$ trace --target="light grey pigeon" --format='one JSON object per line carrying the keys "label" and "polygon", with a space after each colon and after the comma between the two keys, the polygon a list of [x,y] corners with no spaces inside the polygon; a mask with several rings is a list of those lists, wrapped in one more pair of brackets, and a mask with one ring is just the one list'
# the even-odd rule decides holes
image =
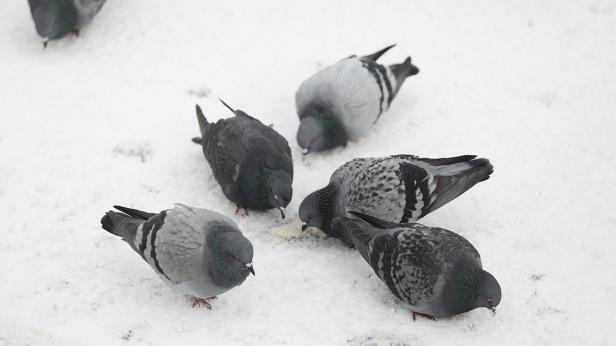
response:
{"label": "light grey pigeon", "polygon": [[344,164],[333,173],[327,186],[312,193],[305,198],[300,205],[299,215],[304,224],[304,228],[315,227],[330,235],[332,218],[344,216],[348,210],[360,212],[391,222],[399,223],[414,222],[451,201],[479,182],[487,180],[493,171],[493,167],[487,159],[470,155],[439,159],[423,158],[411,155],[395,155],[379,158],[357,158]]}
{"label": "light grey pigeon", "polygon": [[181,293],[189,295],[193,298],[193,306],[203,304],[210,309],[208,300],[243,283],[249,273],[255,274],[252,266],[253,250],[251,242],[243,236],[237,225],[230,219],[218,213],[206,209],[189,207],[178,203],[175,208],[166,210],[156,214],[114,205],[114,208],[122,212],[109,211],[101,220],[102,228],[115,235],[122,237],[154,270],[164,282]]}
{"label": "light grey pigeon", "polygon": [[221,100],[223,104],[233,112],[234,117],[222,119],[215,123],[209,123],[198,104],[196,108],[197,117],[202,137],[193,138],[194,142],[200,144],[206,159],[209,163],[215,178],[227,198],[233,202],[240,208],[263,210],[275,208],[279,209],[283,219],[285,218],[284,209],[292,199],[293,164],[291,151],[286,140],[272,128],[264,124],[240,110],[234,110]]}
{"label": "light grey pigeon", "polygon": [[409,56],[403,63],[386,66],[376,63],[377,59],[395,45],[392,45],[370,55],[360,57],[353,55],[321,70],[302,83],[295,95],[297,112],[300,119],[300,123],[296,139],[305,154],[312,151],[323,151],[344,145],[350,140],[354,140],[366,134],[372,126],[389,107],[407,77],[417,74],[420,70],[412,64]]}
{"label": "light grey pigeon", "polygon": [[28,0],[32,16],[38,33],[43,39],[44,46],[46,47],[49,40],[58,39],[70,32],[72,32],[78,35],[80,29],[91,21],[93,17],[97,14],[105,2],[105,0]]}
{"label": "light grey pigeon", "polygon": [[334,219],[334,230],[342,237],[353,243],[355,247],[381,280],[385,283],[394,295],[411,306],[414,320],[416,314],[432,317],[448,317],[482,307],[495,311],[501,300],[501,287],[493,276],[483,269],[479,253],[466,239],[455,233],[445,229],[425,226],[417,223],[405,224],[390,223],[364,214],[351,212],[356,218],[344,217]]}

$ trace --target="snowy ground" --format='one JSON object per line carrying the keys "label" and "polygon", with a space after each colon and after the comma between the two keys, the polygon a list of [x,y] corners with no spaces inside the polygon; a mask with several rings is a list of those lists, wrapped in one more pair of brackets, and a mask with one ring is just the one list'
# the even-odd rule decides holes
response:
{"label": "snowy ground", "polygon": [[[609,345],[616,336],[610,312],[615,307],[616,153],[616,4],[612,1],[426,1],[295,1],[277,0],[219,2],[196,0],[109,1],[94,22],[77,37],[54,42],[45,51],[36,36],[25,1],[1,1],[0,68],[0,204],[3,240],[0,244],[0,345],[87,345],[252,344],[368,345],[379,339],[411,345],[558,344]],[[296,166],[294,197],[287,216],[296,220],[299,203],[309,192],[324,185],[333,169],[353,157],[408,153],[435,157],[474,154],[490,158],[496,168],[493,177],[422,221],[451,229],[468,238],[481,252],[484,266],[500,280],[504,297],[494,317],[485,309],[434,322],[422,319],[413,322],[407,308],[394,298],[361,258],[335,240],[309,236],[286,241],[268,232],[282,224],[276,211],[235,218],[255,248],[256,276],[215,300],[212,311],[192,308],[186,298],[168,289],[126,244],[100,229],[99,218],[115,203],[156,211],[171,207],[174,202],[207,207],[232,216],[235,207],[223,197],[198,146],[189,140],[198,133],[193,104],[200,103],[211,120],[231,115],[217,102],[218,97],[273,126],[291,142]],[[298,121],[294,111],[294,93],[300,82],[322,66],[354,53],[371,53],[391,43],[399,44],[382,59],[389,63],[401,62],[409,53],[422,72],[406,82],[397,99],[369,136],[346,148],[302,162],[294,139]]]}

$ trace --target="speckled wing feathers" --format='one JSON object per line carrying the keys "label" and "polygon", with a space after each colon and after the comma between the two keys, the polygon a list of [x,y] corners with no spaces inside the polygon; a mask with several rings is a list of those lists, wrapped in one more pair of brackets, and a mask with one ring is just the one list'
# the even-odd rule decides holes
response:
{"label": "speckled wing feathers", "polygon": [[348,162],[336,170],[330,178],[330,183],[337,187],[337,215],[341,216],[348,210],[361,212],[390,222],[414,222],[460,195],[478,182],[488,179],[493,170],[487,159],[478,159],[470,155],[446,159],[425,159],[410,155],[395,155],[381,158],[358,158]]}
{"label": "speckled wing feathers", "polygon": [[[335,221],[338,229],[342,224],[345,231],[349,233],[356,247],[378,276],[388,287],[393,294],[413,307],[413,311],[431,314],[440,314],[439,305],[434,303],[439,299],[445,283],[458,261],[470,261],[481,267],[480,257],[476,249],[464,238],[450,231],[438,228],[433,228],[415,223],[410,224],[390,225],[382,223],[386,228],[375,227],[357,217],[351,218],[346,217]],[[374,218],[364,215],[368,221]]]}

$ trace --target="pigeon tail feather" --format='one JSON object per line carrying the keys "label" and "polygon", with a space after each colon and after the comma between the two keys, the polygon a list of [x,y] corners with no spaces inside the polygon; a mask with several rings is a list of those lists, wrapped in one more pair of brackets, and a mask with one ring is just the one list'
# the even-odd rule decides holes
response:
{"label": "pigeon tail feather", "polygon": [[155,213],[151,213],[135,209],[125,207],[116,205],[114,205],[114,208],[121,211],[126,214],[132,217],[137,219],[146,220],[156,215]]}
{"label": "pigeon tail feather", "polygon": [[386,47],[372,54],[364,56],[364,58],[371,60],[371,61],[375,62],[384,54],[389,50],[394,47],[396,46],[396,44],[392,44],[392,45]]}
{"label": "pigeon tail feather", "polygon": [[207,120],[200,106],[197,104],[195,108],[196,108],[196,114],[200,130],[202,137],[200,138],[197,137],[192,139],[195,143],[201,144],[207,135],[208,130],[210,126],[210,124]]}
{"label": "pigeon tail feather", "polygon": [[333,222],[332,229],[335,235],[336,236],[344,241],[353,245],[360,253],[366,261],[370,262],[369,245],[372,239],[384,231],[374,228],[357,218],[341,217],[336,217]]}
{"label": "pigeon tail feather", "polygon": [[391,65],[389,67],[393,74],[396,80],[396,86],[394,91],[394,95],[398,95],[397,94],[405,79],[408,77],[418,74],[420,69],[411,63],[411,58],[410,56],[405,59],[404,63]]}
{"label": "pigeon tail feather", "polygon": [[435,201],[429,206],[428,213],[436,210],[459,196],[478,183],[487,180],[493,172],[493,166],[488,159],[482,158],[477,158],[471,155],[467,155],[448,159],[420,159],[431,164],[437,182],[435,191],[436,197]]}

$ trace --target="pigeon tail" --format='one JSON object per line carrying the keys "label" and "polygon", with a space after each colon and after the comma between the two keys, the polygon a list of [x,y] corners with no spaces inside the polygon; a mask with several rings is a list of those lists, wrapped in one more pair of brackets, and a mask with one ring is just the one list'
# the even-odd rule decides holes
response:
{"label": "pigeon tail", "polygon": [[386,47],[372,54],[364,56],[364,58],[368,59],[374,62],[375,62],[384,54],[389,50],[394,47],[396,46],[396,44],[392,44],[392,45]]}
{"label": "pigeon tail", "polygon": [[138,227],[145,221],[143,219],[134,217],[126,214],[113,211],[109,211],[102,217],[101,222],[102,228],[110,233],[120,237],[130,245],[133,249],[139,253],[142,253],[135,246],[135,242],[134,242]]}
{"label": "pigeon tail", "polygon": [[356,248],[365,259],[369,262],[369,243],[374,237],[380,233],[375,229],[356,218],[342,217],[336,217],[332,224],[332,231],[335,236]]}
{"label": "pigeon tail", "polygon": [[336,217],[332,222],[331,232],[333,236],[340,239],[347,244],[351,246],[353,245],[352,229],[346,224],[348,219],[340,217]]}
{"label": "pigeon tail", "polygon": [[130,232],[134,233],[136,229],[139,224],[143,223],[143,221],[130,216],[123,213],[119,213],[114,211],[109,211],[102,217],[101,222],[100,220],[103,229],[117,236],[119,236],[125,239],[130,238]]}
{"label": "pigeon tail", "polygon": [[142,220],[146,220],[156,215],[155,213],[151,213],[135,209],[125,207],[116,205],[114,205],[114,208],[121,211],[126,214],[134,218],[140,219]]}
{"label": "pigeon tail", "polygon": [[397,94],[404,81],[407,77],[415,75],[419,73],[419,68],[411,63],[411,58],[409,55],[403,63],[399,64],[390,65],[389,67],[395,77],[396,81],[396,86],[394,91],[394,95],[398,95]]}
{"label": "pigeon tail", "polygon": [[195,108],[196,108],[196,114],[200,130],[202,136],[201,138],[197,137],[193,138],[192,141],[198,144],[202,144],[203,140],[207,135],[208,130],[210,126],[210,124],[207,120],[202,111],[201,107],[197,104]]}
{"label": "pigeon tail", "polygon": [[493,167],[489,160],[484,158],[477,158],[473,155],[467,155],[450,158],[434,159],[427,159],[421,158],[420,160],[430,164],[436,180],[435,199],[428,208],[428,213],[436,210],[459,196],[478,183],[487,180],[493,172]]}
{"label": "pigeon tail", "polygon": [[358,218],[368,223],[372,226],[376,228],[383,229],[393,229],[398,228],[401,226],[399,224],[391,222],[386,221],[370,215],[359,212],[353,211],[349,211],[349,213]]}
{"label": "pigeon tail", "polygon": [[104,215],[100,221],[103,229],[114,235],[119,235],[112,220],[110,215],[108,214],[115,212],[110,211]]}

